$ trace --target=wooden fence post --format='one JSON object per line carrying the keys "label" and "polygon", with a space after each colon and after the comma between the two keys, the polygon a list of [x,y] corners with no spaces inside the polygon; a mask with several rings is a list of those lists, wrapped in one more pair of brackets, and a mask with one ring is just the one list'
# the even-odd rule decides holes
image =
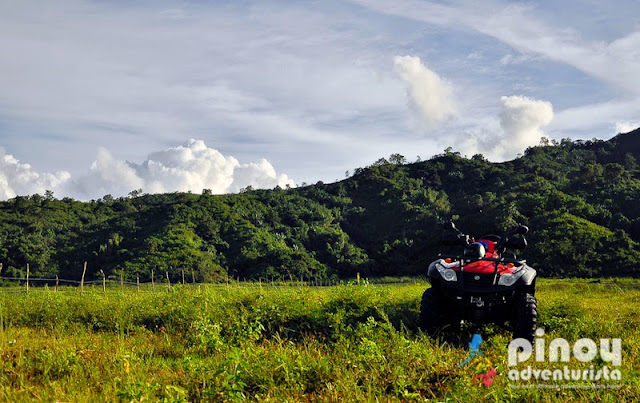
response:
{"label": "wooden fence post", "polygon": [[184,273],[184,268],[181,269],[182,279],[182,283],[184,286],[185,282]]}
{"label": "wooden fence post", "polygon": [[121,287],[121,292],[124,293],[124,278],[123,280],[124,273],[124,269],[121,269],[120,273]]}
{"label": "wooden fence post", "polygon": [[137,293],[141,292],[140,291],[140,285],[139,276],[137,276]]}
{"label": "wooden fence post", "polygon": [[26,289],[27,295],[29,292],[29,278],[30,272],[29,263],[27,263],[26,272]]}
{"label": "wooden fence post", "polygon": [[170,287],[171,285],[169,275],[167,270],[166,273],[166,277],[168,285],[168,291],[170,291]]}
{"label": "wooden fence post", "polygon": [[106,293],[106,277],[102,269],[100,269],[100,274],[102,275],[103,279],[102,278],[103,288],[103,293],[107,294]]}
{"label": "wooden fence post", "polygon": [[55,290],[57,293],[58,289],[59,283],[59,278],[57,274],[56,276],[56,281]]}
{"label": "wooden fence post", "polygon": [[83,294],[84,288],[84,282],[87,266],[87,261],[85,261],[82,275],[81,280],[81,294]]}
{"label": "wooden fence post", "polygon": [[[194,269],[192,269],[192,284],[195,284],[195,280]],[[1,264],[0,266],[0,271],[1,269]]]}
{"label": "wooden fence post", "polygon": [[152,268],[151,273],[151,278],[152,288],[152,292],[156,291],[155,290],[154,277],[154,271]]}

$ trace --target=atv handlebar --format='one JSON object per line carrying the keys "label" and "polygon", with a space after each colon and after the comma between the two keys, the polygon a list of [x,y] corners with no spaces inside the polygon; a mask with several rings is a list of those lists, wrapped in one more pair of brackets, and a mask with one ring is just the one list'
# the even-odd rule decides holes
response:
{"label": "atv handlebar", "polygon": [[477,259],[475,258],[471,259],[460,255],[451,255],[439,254],[438,257],[444,259],[449,258],[453,260],[477,261],[481,260],[486,261],[490,261],[500,263],[506,263],[506,264],[510,263],[520,265],[527,263],[525,259],[515,259],[506,257],[496,258],[491,258],[485,257]]}
{"label": "atv handlebar", "polygon": [[[506,249],[525,250],[528,245],[527,241],[524,235],[528,233],[529,229],[526,225],[518,225],[512,232],[510,235],[499,236],[493,235],[486,235],[481,239],[489,239],[496,242],[500,253],[504,252]],[[453,232],[443,236],[441,240],[444,245],[455,246],[466,246],[476,241],[475,238],[463,233],[458,229],[453,222],[448,222],[448,229]],[[517,237],[512,237],[512,235],[520,235]]]}

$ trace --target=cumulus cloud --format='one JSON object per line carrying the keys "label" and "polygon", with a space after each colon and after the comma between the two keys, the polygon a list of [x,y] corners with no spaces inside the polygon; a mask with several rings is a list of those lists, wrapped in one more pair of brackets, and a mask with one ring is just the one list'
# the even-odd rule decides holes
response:
{"label": "cumulus cloud", "polygon": [[30,164],[22,163],[10,154],[6,154],[5,150],[0,147],[0,200],[3,200],[26,194],[39,193],[44,194],[45,191],[58,188],[68,182],[71,176],[68,172],[64,171],[53,173],[37,173]]}
{"label": "cumulus cloud", "polygon": [[428,129],[432,128],[440,122],[456,114],[457,110],[453,95],[453,91],[449,83],[442,79],[439,75],[428,68],[422,63],[419,57],[409,56],[396,56],[394,59],[394,70],[399,77],[408,84],[407,94],[409,101],[410,108],[414,111],[424,129]]}
{"label": "cumulus cloud", "polygon": [[242,164],[233,156],[225,156],[217,150],[209,147],[201,140],[191,139],[183,145],[152,153],[140,164],[116,159],[104,148],[99,149],[96,158],[86,174],[74,180],[68,172],[38,174],[29,165],[19,163],[16,159],[0,150],[0,199],[4,199],[51,190],[58,196],[70,196],[81,199],[97,198],[107,194],[118,196],[126,195],[133,190],[141,189],[147,193],[185,192],[190,191],[198,193],[208,189],[217,194],[236,192],[249,186],[256,188],[268,188],[294,186],[295,182],[285,174],[277,174],[272,164],[265,159],[250,163]]}
{"label": "cumulus cloud", "polygon": [[239,163],[234,157],[226,157],[217,150],[207,147],[202,140],[190,140],[186,144],[150,154],[147,160],[140,165],[130,164],[135,170],[138,177],[143,179],[147,188],[145,190],[154,193],[161,193],[171,191],[202,191],[202,189],[210,189],[215,193],[226,193],[234,181],[234,172]]}
{"label": "cumulus cloud", "polygon": [[541,137],[546,136],[541,128],[552,122],[554,116],[552,104],[547,101],[537,100],[522,96],[502,96],[501,101],[501,109],[498,117],[500,128],[495,127],[482,129],[477,129],[481,132],[464,133],[455,137],[457,147],[463,154],[470,155],[477,153],[481,153],[492,160],[504,161],[515,157],[529,147],[539,144]]}
{"label": "cumulus cloud", "polygon": [[617,122],[615,126],[616,132],[617,133],[627,133],[637,129],[640,128],[640,122]]}
{"label": "cumulus cloud", "polygon": [[208,188],[215,194],[235,192],[248,186],[255,188],[266,188],[294,186],[294,181],[284,174],[277,175],[274,167],[264,158],[255,163],[242,164],[233,156],[225,156],[217,150],[209,147],[201,140],[191,139],[183,145],[152,153],[140,164],[115,160],[106,150],[101,149],[87,176],[79,179],[76,183],[79,190],[86,195],[95,195],[98,190],[104,194],[123,195],[137,188],[150,193],[163,193],[176,191],[185,192],[190,191],[198,193]]}
{"label": "cumulus cloud", "polygon": [[501,96],[502,106],[500,114],[500,124],[504,131],[505,137],[500,145],[506,151],[509,149],[516,149],[521,151],[528,147],[539,143],[540,139],[544,134],[540,128],[547,125],[553,120],[553,108],[551,103],[546,101],[536,100],[522,96]]}
{"label": "cumulus cloud", "polygon": [[81,199],[99,197],[106,194],[121,195],[125,195],[132,190],[142,188],[145,183],[137,174],[134,168],[127,162],[114,159],[108,150],[104,148],[99,148],[95,161],[91,165],[88,173],[76,180],[68,184],[68,188],[64,190],[64,194],[69,193]]}

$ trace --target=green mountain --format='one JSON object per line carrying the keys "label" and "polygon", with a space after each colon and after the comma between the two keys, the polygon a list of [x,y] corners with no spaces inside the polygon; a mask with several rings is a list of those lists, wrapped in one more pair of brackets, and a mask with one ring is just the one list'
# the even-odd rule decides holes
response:
{"label": "green mountain", "polygon": [[84,261],[88,262],[88,278],[96,278],[100,269],[109,275],[148,280],[152,274],[168,271],[175,281],[184,269],[198,281],[216,281],[231,276],[243,278],[314,278],[366,276],[424,275],[429,262],[445,249],[440,244],[443,223],[454,219],[461,230],[474,235],[505,232],[519,222],[530,226],[529,248],[521,255],[544,276],[640,276],[640,129],[608,140],[543,142],[526,150],[524,155],[510,162],[492,163],[479,154],[467,159],[450,149],[425,161],[407,164],[403,156],[395,154],[368,167],[356,169],[352,177],[339,182],[288,189],[260,190],[247,189],[239,194],[223,195],[175,193],[114,198],[108,195],[92,202],[81,202],[66,198],[57,201],[52,194],[19,197],[0,203],[0,259],[4,276],[23,276],[28,262],[33,277],[79,279]]}

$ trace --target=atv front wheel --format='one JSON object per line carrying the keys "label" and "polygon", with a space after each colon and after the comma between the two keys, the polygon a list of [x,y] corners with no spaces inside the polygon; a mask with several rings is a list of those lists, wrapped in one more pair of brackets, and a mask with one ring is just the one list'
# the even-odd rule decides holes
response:
{"label": "atv front wheel", "polygon": [[515,312],[513,335],[514,339],[519,338],[523,338],[533,343],[534,338],[537,327],[537,299],[531,293],[522,293],[517,295],[514,302],[516,307]]}
{"label": "atv front wheel", "polygon": [[421,300],[420,317],[420,328],[429,335],[433,335],[441,328],[444,323],[444,307],[433,288],[429,288],[424,293]]}

